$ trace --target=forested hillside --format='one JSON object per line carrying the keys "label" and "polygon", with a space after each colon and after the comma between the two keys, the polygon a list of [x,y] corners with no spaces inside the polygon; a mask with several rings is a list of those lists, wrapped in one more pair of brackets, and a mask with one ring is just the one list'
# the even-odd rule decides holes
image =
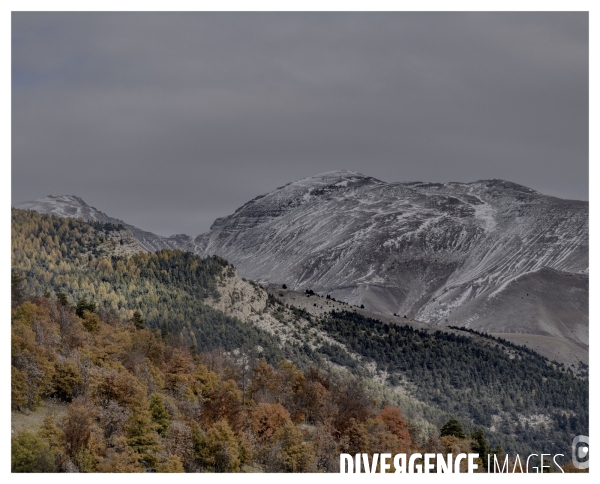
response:
{"label": "forested hillside", "polygon": [[231,267],[227,262],[217,257],[203,258],[185,252],[165,250],[154,253],[139,252],[129,257],[112,254],[121,239],[111,237],[119,227],[111,224],[93,223],[89,224],[80,220],[66,219],[20,210],[13,210],[12,262],[14,271],[25,279],[25,287],[31,294],[50,295],[63,294],[69,304],[76,305],[81,298],[97,301],[99,315],[105,320],[132,317],[135,310],[139,310],[150,327],[159,328],[198,350],[221,348],[228,350],[238,348],[244,344],[250,346],[260,345],[268,359],[276,361],[284,356],[275,337],[257,328],[230,317],[202,303],[207,296],[219,297],[216,289],[218,281]]}
{"label": "forested hillside", "polygon": [[66,409],[62,419],[49,414],[37,432],[19,432],[13,439],[13,471],[137,472],[151,470],[162,472],[203,471],[215,472],[258,471],[337,471],[339,452],[363,450],[409,452],[413,446],[408,426],[397,408],[379,405],[369,399],[357,380],[334,378],[314,368],[302,371],[284,359],[274,367],[250,352],[227,353],[220,350],[198,354],[157,330],[142,328],[133,321],[102,322],[96,313],[86,310],[80,318],[75,309],[44,297],[21,304],[12,313],[12,405],[15,410],[27,411],[50,399],[65,403]]}
{"label": "forested hillside", "polygon": [[[564,452],[573,435],[586,434],[588,427],[588,401],[589,383],[587,379],[578,378],[530,350],[490,337],[486,344],[478,344],[468,337],[437,331],[433,333],[416,330],[407,326],[391,326],[349,311],[337,311],[318,322],[318,327],[345,344],[350,349],[368,357],[387,369],[391,386],[400,383],[401,378],[408,379],[418,398],[487,428],[495,428],[505,434],[504,445],[521,453],[539,446],[554,452]],[[545,416],[549,425],[532,426],[532,415]],[[345,356],[336,351],[332,358],[343,362]]]}
{"label": "forested hillside", "polygon": [[[424,332],[400,325],[386,325],[350,311],[332,312],[324,317],[314,317],[265,294],[258,286],[254,286],[259,301],[251,317],[214,309],[235,304],[242,296],[238,291],[225,295],[223,288],[236,277],[234,267],[219,257],[203,258],[180,251],[143,252],[123,227],[12,210],[13,305],[12,328],[12,395],[15,412],[30,412],[52,398],[66,409],[63,418],[49,417],[37,431],[17,435],[13,441],[13,470],[72,470],[337,471],[339,452],[408,452],[427,449],[456,452],[482,444],[476,429],[481,425],[489,442],[512,452],[568,452],[572,436],[588,431],[588,382],[522,348],[484,336],[457,336],[444,331]],[[466,434],[440,435],[438,430],[452,416],[461,420]],[[421,407],[420,422],[413,418],[414,406]],[[27,447],[40,450],[33,459],[26,451]]]}

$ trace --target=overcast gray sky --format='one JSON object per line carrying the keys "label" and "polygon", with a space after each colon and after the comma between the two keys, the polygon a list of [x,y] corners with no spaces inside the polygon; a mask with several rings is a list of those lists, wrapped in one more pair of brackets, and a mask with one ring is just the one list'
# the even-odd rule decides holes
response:
{"label": "overcast gray sky", "polygon": [[588,18],[587,13],[14,13],[12,19],[12,201],[16,203],[48,195],[77,194],[91,205],[126,222],[163,235],[204,233],[217,217],[227,215],[247,201],[297,179],[336,169],[350,169],[388,181],[471,181],[487,178],[507,179],[563,198],[588,199]]}

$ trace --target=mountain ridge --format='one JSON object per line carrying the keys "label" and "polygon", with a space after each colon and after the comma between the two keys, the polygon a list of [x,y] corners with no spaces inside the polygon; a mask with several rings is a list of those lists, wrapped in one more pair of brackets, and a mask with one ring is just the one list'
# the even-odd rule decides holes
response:
{"label": "mountain ridge", "polygon": [[[27,313],[36,303],[51,308],[58,324],[66,307],[90,335],[67,340],[98,342],[98,361],[123,357],[127,370],[148,362],[139,353],[141,346],[156,355],[163,353],[134,336],[139,330],[171,343],[181,351],[223,351],[236,358],[243,354],[254,359],[264,356],[269,363],[288,368],[291,362],[305,369],[316,366],[345,378],[354,375],[367,385],[374,405],[394,403],[418,426],[418,438],[424,443],[448,418],[459,418],[470,432],[480,425],[489,430],[490,443],[500,443],[506,451],[531,453],[539,446],[564,453],[572,441],[571,432],[587,433],[587,368],[581,368],[580,375],[531,351],[490,336],[457,328],[442,328],[403,318],[375,314],[326,297],[274,287],[264,288],[240,278],[232,264],[216,256],[204,258],[179,250],[162,250],[152,254],[143,251],[124,258],[119,250],[132,234],[118,225],[69,219],[17,209],[12,211],[12,254],[14,281],[22,281],[21,289],[13,292],[14,315],[32,314],[29,324],[31,340],[12,336],[16,342],[45,341],[48,347],[67,348],[60,358],[70,357],[83,374],[89,363],[54,337],[57,332],[35,326],[35,313]],[[176,353],[169,351],[174,366],[159,365],[169,371],[169,378],[154,379],[153,372],[141,371],[153,392],[164,388],[172,396],[184,396],[182,410],[189,399],[179,388],[182,364]],[[131,350],[115,351],[115,333],[120,321],[129,327]],[[39,367],[13,355],[13,363],[18,371],[39,374]],[[240,391],[248,390],[245,374],[234,372],[227,376],[237,375]],[[44,386],[37,385],[32,395],[45,399]],[[44,324],[51,318],[39,317]],[[39,376],[27,381],[40,382]]]}
{"label": "mountain ridge", "polygon": [[187,240],[192,238],[183,234],[176,234],[169,237],[164,237],[138,228],[132,225],[126,223],[120,219],[112,217],[92,206],[88,205],[81,197],[73,195],[65,195],[57,196],[50,195],[38,199],[15,204],[15,208],[26,210],[31,210],[63,217],[80,218],[87,222],[94,221],[122,225],[131,231],[143,250],[150,252],[154,252],[162,249],[171,249],[184,248]]}
{"label": "mountain ridge", "polygon": [[[340,170],[294,181],[249,201],[229,216],[217,218],[208,232],[194,237],[184,235],[161,237],[125,224],[144,249],[177,248],[204,256],[216,254],[235,264],[241,276],[265,284],[285,284],[296,290],[310,289],[346,302],[389,314],[395,313],[434,324],[463,326],[496,333],[512,324],[511,334],[536,335],[573,341],[581,350],[581,359],[587,360],[588,308],[588,203],[551,197],[519,184],[499,179],[481,180],[468,183],[386,182],[348,170]],[[507,310],[490,311],[490,307],[509,308],[526,295],[515,292],[519,279],[531,273],[552,290],[540,294],[536,304],[523,305],[516,328],[511,322],[516,314]],[[65,210],[42,200],[16,206],[64,216]],[[557,330],[565,316],[573,320],[569,332]],[[568,299],[555,296],[576,290],[576,306]],[[554,307],[563,317],[555,319],[545,308]],[[571,281],[569,274],[578,274]]]}

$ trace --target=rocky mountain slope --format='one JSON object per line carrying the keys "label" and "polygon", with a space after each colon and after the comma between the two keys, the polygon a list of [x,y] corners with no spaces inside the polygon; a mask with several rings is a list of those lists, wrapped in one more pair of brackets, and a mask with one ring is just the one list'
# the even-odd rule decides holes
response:
{"label": "rocky mountain slope", "polygon": [[510,282],[501,293],[493,295],[493,288],[466,303],[451,314],[445,324],[467,327],[499,336],[516,344],[528,346],[550,359],[576,365],[579,360],[588,365],[589,334],[588,329],[588,274],[575,274],[558,271],[546,267],[522,274]]}
{"label": "rocky mountain slope", "polygon": [[289,184],[247,203],[232,215],[216,221],[209,232],[196,238],[196,252],[202,254],[216,253],[233,262],[243,276],[263,282],[285,283],[292,289],[310,289],[353,304],[364,304],[367,309],[403,315],[436,324],[462,326],[491,332],[541,335],[576,343],[585,359],[588,341],[588,202],[557,199],[516,184],[499,180],[487,180],[470,183],[387,183],[357,173],[344,171],[328,173]]}
{"label": "rocky mountain slope", "polygon": [[[500,180],[483,180],[471,183],[389,183],[351,171],[336,171],[293,182],[248,202],[231,215],[215,221],[210,231],[195,238],[185,236],[159,237],[129,226],[136,238],[147,251],[157,248],[181,248],[204,256],[216,254],[232,262],[243,277],[262,283],[285,284],[295,291],[309,289],[370,310],[404,316],[434,324],[460,326],[497,333],[545,336],[560,344],[565,341],[581,359],[587,359],[588,331],[588,202],[552,198],[523,186]],[[17,206],[63,216],[107,217],[75,197],[49,197]],[[557,346],[550,357],[561,351]]]}

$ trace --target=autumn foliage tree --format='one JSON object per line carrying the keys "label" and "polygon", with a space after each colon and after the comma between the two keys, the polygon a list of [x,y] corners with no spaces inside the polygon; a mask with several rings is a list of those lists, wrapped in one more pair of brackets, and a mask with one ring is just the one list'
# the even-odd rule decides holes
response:
{"label": "autumn foliage tree", "polygon": [[274,472],[337,472],[340,451],[367,452],[390,448],[402,450],[412,447],[406,423],[398,409],[388,406],[379,409],[358,381],[349,377],[336,377],[314,368],[302,370],[285,359],[274,365],[246,349],[245,374],[240,374],[240,357],[221,350],[196,355],[190,347],[163,338],[160,333],[135,324],[129,319],[110,318],[110,322],[101,320],[102,311],[77,310],[57,299],[39,297],[24,302],[12,310],[12,342],[11,395],[14,410],[33,409],[52,398],[66,409],[64,416],[46,418],[37,433],[18,433],[13,439],[13,469],[20,471],[57,470],[68,472],[195,472],[236,472],[246,469]]}

